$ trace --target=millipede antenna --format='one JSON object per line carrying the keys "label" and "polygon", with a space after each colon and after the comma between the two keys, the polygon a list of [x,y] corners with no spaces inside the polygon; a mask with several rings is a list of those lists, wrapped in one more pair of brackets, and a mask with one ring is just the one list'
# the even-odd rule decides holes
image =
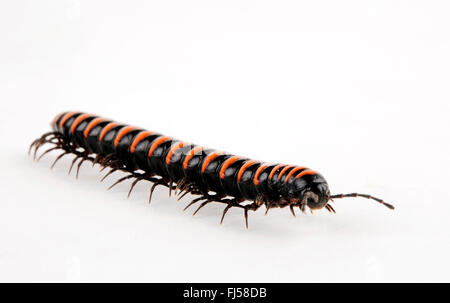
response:
{"label": "millipede antenna", "polygon": [[385,202],[381,199],[374,197],[370,195],[357,193],[350,193],[348,194],[341,194],[333,195],[329,197],[332,201],[332,199],[351,198],[356,198],[360,197],[376,201],[383,205],[384,205],[390,209],[395,209],[393,205],[390,204]]}

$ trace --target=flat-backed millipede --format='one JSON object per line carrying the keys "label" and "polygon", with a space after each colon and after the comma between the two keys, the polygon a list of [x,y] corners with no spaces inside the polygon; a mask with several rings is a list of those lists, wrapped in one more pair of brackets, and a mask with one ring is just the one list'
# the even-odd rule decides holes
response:
{"label": "flat-backed millipede", "polygon": [[212,202],[224,203],[225,207],[221,219],[221,224],[230,207],[243,208],[246,225],[248,229],[248,210],[257,211],[263,204],[267,211],[271,208],[281,208],[288,207],[295,217],[295,206],[303,212],[308,208],[314,210],[325,208],[330,212],[335,212],[329,202],[335,199],[350,197],[361,197],[374,200],[394,210],[394,207],[380,199],[364,194],[355,193],[331,195],[326,181],[322,175],[306,167],[281,164],[272,164],[261,162],[181,141],[161,134],[122,124],[93,115],[79,112],[65,112],[56,116],[51,125],[53,131],[43,135],[31,144],[29,152],[34,148],[35,159],[39,148],[48,143],[54,145],[39,156],[38,160],[53,150],[59,150],[63,152],[53,161],[52,168],[63,156],[71,154],[75,155],[69,170],[69,174],[78,160],[76,177],[83,161],[91,161],[93,165],[98,164],[104,169],[111,168],[102,180],[117,170],[129,173],[115,182],[110,188],[123,181],[134,178],[128,196],[139,181],[145,180],[153,182],[150,191],[149,204],[155,188],[159,185],[168,187],[170,196],[172,190],[181,199],[188,193],[199,196],[190,202],[185,209],[196,203],[201,202],[194,215],[204,206]]}

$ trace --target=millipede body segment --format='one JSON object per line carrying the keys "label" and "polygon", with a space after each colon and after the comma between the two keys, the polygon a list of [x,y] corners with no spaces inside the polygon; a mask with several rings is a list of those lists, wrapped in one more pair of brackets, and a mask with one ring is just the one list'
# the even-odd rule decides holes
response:
{"label": "millipede body segment", "polygon": [[194,214],[210,202],[217,202],[226,204],[221,221],[231,207],[243,208],[246,224],[248,228],[248,211],[254,211],[264,205],[267,211],[271,208],[280,208],[289,207],[295,217],[295,206],[304,212],[307,207],[312,210],[324,208],[331,212],[335,212],[329,202],[333,199],[348,197],[361,197],[374,200],[392,209],[392,205],[369,195],[353,193],[347,194],[331,195],[326,181],[322,175],[306,167],[291,165],[266,163],[207,148],[132,126],[126,125],[93,115],[79,112],[65,112],[56,116],[51,125],[53,131],[45,134],[31,144],[30,151],[34,148],[34,157],[40,147],[48,143],[55,145],[43,153],[39,159],[50,151],[59,149],[63,152],[56,159],[52,166],[65,155],[71,154],[75,155],[69,170],[69,173],[77,162],[77,174],[84,160],[111,169],[102,180],[117,170],[130,173],[114,183],[111,187],[125,180],[134,178],[129,195],[137,182],[144,180],[153,182],[150,193],[150,199],[155,188],[159,185],[169,187],[169,194],[173,191],[181,198],[188,193],[199,195],[185,209],[195,203],[202,202]]}

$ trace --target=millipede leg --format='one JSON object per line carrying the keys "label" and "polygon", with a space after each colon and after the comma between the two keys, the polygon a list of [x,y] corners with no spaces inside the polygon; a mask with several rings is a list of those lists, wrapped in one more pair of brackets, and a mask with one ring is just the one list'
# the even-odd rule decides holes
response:
{"label": "millipede leg", "polygon": [[157,186],[161,185],[164,186],[169,186],[161,179],[153,179],[153,181],[152,181],[151,177],[149,180],[151,181],[154,182],[150,190],[149,201],[149,205],[151,202],[151,201],[153,193]]}
{"label": "millipede leg", "polygon": [[99,163],[101,167],[100,172],[102,172],[105,168],[110,167],[111,167],[111,163],[110,162],[115,155],[114,154],[110,154],[104,157],[100,157],[99,159]]}
{"label": "millipede leg", "polygon": [[40,161],[41,158],[42,160],[43,156],[44,156],[48,153],[52,151],[57,149],[61,149],[61,147],[59,146],[58,146],[48,149],[38,157],[36,161]]}
{"label": "millipede leg", "polygon": [[188,194],[190,193],[193,194],[199,194],[203,195],[203,192],[201,191],[192,184],[186,183],[181,187],[181,189],[178,193],[178,197],[177,201],[179,201]]}
{"label": "millipede leg", "polygon": [[186,182],[186,179],[183,179],[179,181],[176,186],[175,190],[175,194],[176,196],[178,195],[178,191],[183,187]]}
{"label": "millipede leg", "polygon": [[100,159],[104,157],[99,154],[97,154],[92,162],[92,167],[96,166],[94,165],[98,163],[99,163]]}
{"label": "millipede leg", "polygon": [[127,198],[129,198],[133,189],[138,182],[144,179],[142,178],[136,178],[131,185],[130,189],[128,193]]}
{"label": "millipede leg", "polygon": [[173,180],[171,180],[169,184],[169,197],[171,197],[172,190],[173,186]]}
{"label": "millipede leg", "polygon": [[[187,190],[180,196],[178,196],[180,197],[176,200],[179,201],[185,196],[189,193],[189,190]],[[182,193],[181,191],[180,194]]]}
{"label": "millipede leg", "polygon": [[294,206],[292,203],[290,206],[290,210],[293,216],[296,217],[296,215],[294,210]]}
{"label": "millipede leg", "polygon": [[118,180],[107,189],[108,190],[112,189],[113,187],[122,182],[126,180],[134,177],[134,175],[129,175],[124,177],[123,177]]}
{"label": "millipede leg", "polygon": [[150,191],[149,200],[149,205],[151,204],[152,196],[155,189],[155,188],[160,184],[157,183],[153,184]]}
{"label": "millipede leg", "polygon": [[306,209],[306,205],[307,204],[303,203],[299,205],[299,209],[300,209],[302,213],[305,213]]}
{"label": "millipede leg", "polygon": [[76,179],[78,179],[78,177],[81,166],[83,163],[84,162],[88,160],[92,160],[86,156],[82,157],[82,160],[78,163],[77,168],[76,175]]}
{"label": "millipede leg", "polygon": [[115,168],[111,168],[109,172],[100,180],[100,182],[104,181],[107,177],[119,169]]}
{"label": "millipede leg", "polygon": [[71,172],[74,165],[79,158],[80,160],[80,156],[76,156],[73,160],[68,171],[68,175],[70,175]]}
{"label": "millipede leg", "polygon": [[33,147],[35,146],[41,142],[45,141],[50,135],[57,136],[59,136],[59,133],[53,132],[47,132],[40,137],[34,140],[30,145],[28,150],[28,154],[30,155]]}
{"label": "millipede leg", "polygon": [[124,167],[119,159],[114,159],[116,160],[112,160],[108,161],[107,166],[110,167],[114,167],[118,169],[125,170]]}
{"label": "millipede leg", "polygon": [[208,201],[210,200],[203,202],[192,215],[193,216],[195,216],[198,211],[205,206],[210,203],[215,202],[213,201]]}
{"label": "millipede leg", "polygon": [[[105,170],[107,168],[114,168],[119,169],[120,167],[120,162],[121,161],[115,160],[111,161],[105,161],[100,165],[102,166],[99,172],[101,172]],[[119,165],[115,165],[118,164],[119,164]]]}
{"label": "millipede leg", "polygon": [[184,210],[188,209],[192,205],[200,201],[205,200],[197,209],[193,214],[193,216],[202,208],[209,203],[216,202],[227,204],[223,212],[220,222],[222,224],[225,216],[230,208],[234,207],[238,207],[244,209],[244,215],[246,223],[246,227],[248,228],[248,210],[256,210],[263,204],[255,203],[250,204],[244,206],[238,203],[243,202],[235,198],[231,199],[224,199],[223,196],[218,194],[213,195],[206,194],[202,196],[191,201],[191,203],[186,206]]}
{"label": "millipede leg", "polygon": [[51,141],[55,138],[49,138],[51,139],[46,139],[38,142],[35,146],[35,149],[33,154],[33,158],[35,161],[37,154],[38,150],[47,143],[49,143],[58,144],[54,142]]}
{"label": "millipede leg", "polygon": [[51,166],[51,169],[53,169],[57,162],[64,156],[70,153],[71,152],[65,152],[61,154],[55,159],[55,160]]}
{"label": "millipede leg", "polygon": [[245,208],[244,211],[244,215],[246,227],[247,230],[248,228],[248,208]]}
{"label": "millipede leg", "polygon": [[333,207],[329,204],[328,204],[324,207],[331,213],[332,213],[336,214],[336,212]]}
{"label": "millipede leg", "polygon": [[229,209],[233,206],[232,204],[228,204],[225,208],[222,215],[220,222],[220,224],[222,224],[225,216]]}
{"label": "millipede leg", "polygon": [[198,198],[197,198],[191,201],[183,210],[184,211],[185,211],[192,205],[202,200],[203,200],[207,199],[204,197],[200,197]]}
{"label": "millipede leg", "polygon": [[242,206],[244,209],[244,215],[246,227],[247,230],[248,228],[248,211],[250,210],[255,211],[260,208],[262,204],[257,203],[253,202],[255,203],[248,204],[244,206]]}
{"label": "millipede leg", "polygon": [[46,136],[46,134],[45,134],[40,137],[34,140],[30,145],[28,151],[28,155],[31,155],[31,152],[33,148],[38,142],[42,140],[42,138]]}
{"label": "millipede leg", "polygon": [[[179,202],[189,191],[190,184],[185,181],[182,180],[181,182],[183,183],[182,185],[178,187],[178,192],[175,194],[179,197],[178,200]],[[186,191],[185,193],[183,192]]]}

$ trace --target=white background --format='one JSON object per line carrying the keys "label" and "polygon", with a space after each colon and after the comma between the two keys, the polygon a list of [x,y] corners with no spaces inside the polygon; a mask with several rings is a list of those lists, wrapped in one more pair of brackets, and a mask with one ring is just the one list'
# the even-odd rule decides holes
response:
{"label": "white background", "polygon": [[[445,1],[54,1],[2,1],[0,5],[0,108],[1,112],[0,227],[0,281],[62,281],[205,282],[450,282],[449,123],[450,106],[450,5]],[[250,213],[250,229],[246,231],[241,210],[230,210],[223,225],[218,225],[223,205],[209,204],[194,217],[182,211],[189,197],[178,203],[162,187],[156,191],[151,207],[147,203],[149,183],[139,184],[130,199],[126,199],[129,183],[105,191],[121,174],[99,184],[98,167],[83,166],[78,180],[66,173],[72,158],[64,158],[53,171],[48,168],[57,155],[52,153],[37,164],[25,154],[30,142],[49,129],[49,123],[58,112],[81,109],[203,145],[266,161],[305,165],[324,174],[333,193],[366,192],[383,198],[396,206],[395,212],[365,199],[340,200],[335,202],[336,216],[324,210],[292,218],[288,209]]]}

